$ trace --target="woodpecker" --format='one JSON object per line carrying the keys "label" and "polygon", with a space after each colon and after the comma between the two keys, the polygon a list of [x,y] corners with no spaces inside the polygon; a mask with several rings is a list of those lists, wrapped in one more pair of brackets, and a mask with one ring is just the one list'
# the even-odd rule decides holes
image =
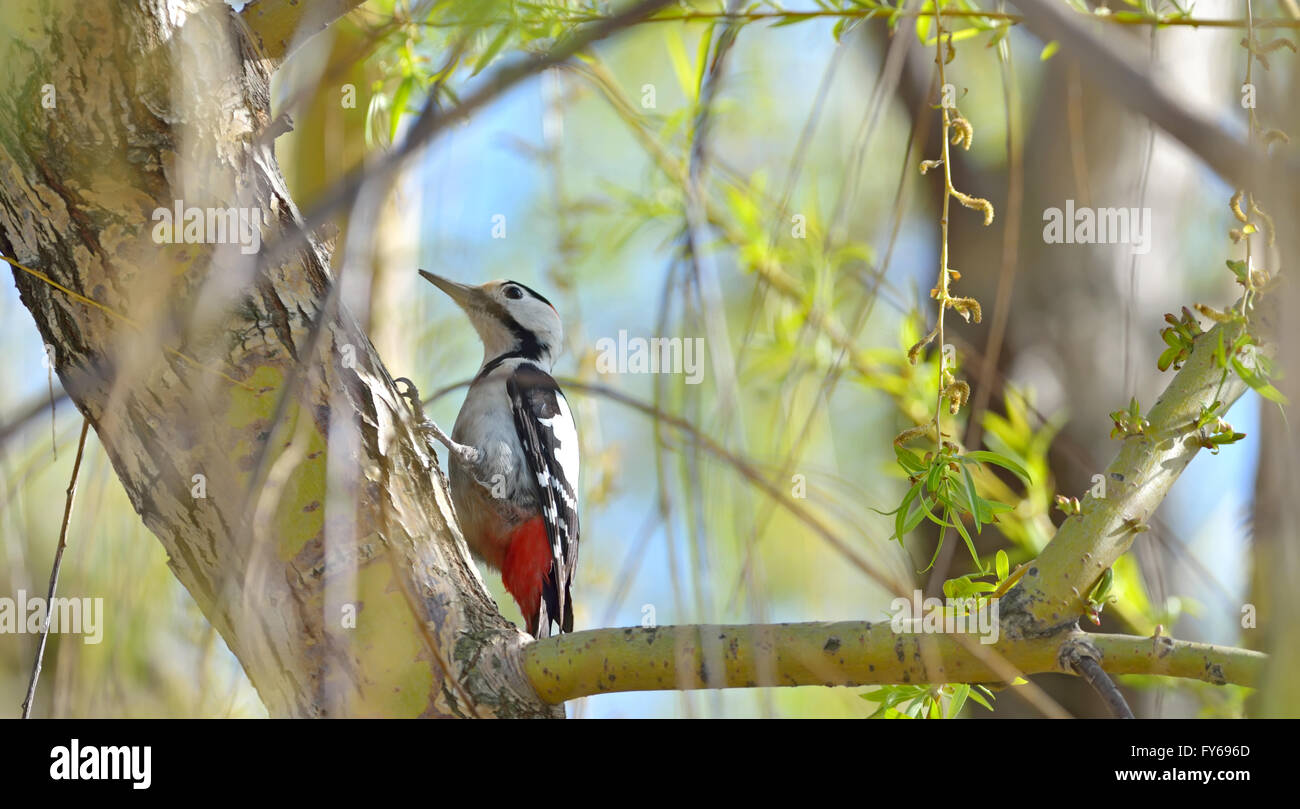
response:
{"label": "woodpecker", "polygon": [[573,631],[572,585],[578,557],[579,527],[577,494],[579,463],[577,431],[568,403],[549,371],[562,343],[562,324],[556,309],[545,297],[524,285],[507,279],[470,287],[422,270],[421,275],[448,295],[466,314],[485,347],[482,364],[472,382],[449,438],[434,423],[425,421],[424,428],[448,448],[451,495],[463,534],[472,552],[502,575],[503,584],[521,608],[529,635],[547,638],[555,622],[563,633]]}

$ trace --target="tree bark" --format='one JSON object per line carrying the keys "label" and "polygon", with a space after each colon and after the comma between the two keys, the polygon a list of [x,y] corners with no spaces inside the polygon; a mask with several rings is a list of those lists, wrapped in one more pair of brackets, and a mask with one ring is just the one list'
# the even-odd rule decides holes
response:
{"label": "tree bark", "polygon": [[[52,353],[61,382],[94,427],[137,511],[167,549],[171,568],[236,655],[273,716],[557,716],[563,711],[539,699],[518,663],[524,636],[498,614],[455,528],[444,479],[385,368],[345,307],[330,304],[329,250],[317,240],[275,266],[262,267],[235,244],[159,243],[155,209],[241,207],[260,213],[264,241],[276,240],[300,220],[263,131],[270,122],[270,61],[287,47],[282,25],[264,15],[247,23],[222,2],[100,3],[89,9],[63,0],[32,0],[5,10],[16,23],[0,52],[15,77],[0,92],[0,250],[28,269],[14,269],[20,295]],[[251,26],[276,33],[263,51]],[[355,508],[332,508],[338,498]]]}

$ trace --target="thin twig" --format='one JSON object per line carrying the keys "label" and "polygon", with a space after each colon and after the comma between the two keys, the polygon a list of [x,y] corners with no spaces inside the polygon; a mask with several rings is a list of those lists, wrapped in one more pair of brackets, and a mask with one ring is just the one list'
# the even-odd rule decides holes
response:
{"label": "thin twig", "polygon": [[1071,667],[1097,692],[1115,719],[1134,719],[1135,717],[1119,689],[1095,658],[1085,655],[1076,655],[1071,661]]}
{"label": "thin twig", "polygon": [[53,360],[47,355],[46,360],[47,366],[48,402],[49,406],[50,422],[51,447],[53,460],[57,462],[57,438],[55,409],[56,410],[53,384],[54,366]]}
{"label": "thin twig", "polygon": [[[940,224],[940,251],[938,280],[936,284],[937,316],[936,328],[939,351],[939,373],[937,403],[934,422],[937,447],[937,452],[942,453],[944,446],[942,427],[942,412],[946,385],[945,374],[946,362],[945,341],[945,314],[949,299],[949,258],[948,229],[952,192],[950,141],[951,117],[948,101],[945,69],[946,55],[944,51],[942,17],[936,15],[936,57],[942,121],[941,136],[942,158],[945,188],[943,197]],[[936,11],[942,12],[942,0],[938,1]]]}
{"label": "thin twig", "polygon": [[89,420],[84,418],[69,484],[66,490],[65,507],[57,546],[51,573],[46,600],[46,613],[26,697],[22,705],[22,719],[29,718],[36,691],[53,614],[53,604],[64,551],[66,547],[66,540],[78,477],[89,427]]}
{"label": "thin twig", "polygon": [[[637,25],[663,23],[716,23],[734,21],[757,23],[768,21],[785,24],[821,19],[886,19],[881,9],[850,8],[846,9],[823,9],[756,11],[733,13],[722,11],[692,11],[657,15],[638,21]],[[1087,13],[1070,9],[1066,11],[1098,23],[1134,27],[1247,28],[1247,20],[1239,18],[1206,18],[1190,16],[1163,16],[1133,12],[1120,15]],[[1014,25],[1023,21],[1024,15],[1009,12],[961,9],[942,9],[937,12],[932,10],[891,12],[891,16],[902,18],[932,18],[994,20]],[[1255,28],[1300,28],[1300,19],[1271,18],[1255,21]],[[575,24],[609,19],[609,15],[594,13],[557,17],[554,22],[562,24]],[[409,25],[436,29],[456,27],[466,23],[461,19],[407,21]],[[510,24],[512,20],[502,19],[474,20],[484,27]]]}
{"label": "thin twig", "polygon": [[349,172],[322,193],[314,207],[306,213],[298,223],[265,247],[259,256],[258,269],[264,270],[288,259],[292,253],[308,244],[310,237],[356,200],[364,184],[370,181],[384,182],[394,176],[410,156],[453,124],[466,119],[522,81],[564,62],[598,42],[632,25],[669,4],[670,0],[641,0],[621,11],[561,38],[551,49],[502,66],[494,74],[491,80],[450,108],[439,109],[434,95],[430,97],[424,109],[411,126],[405,139],[392,150]]}

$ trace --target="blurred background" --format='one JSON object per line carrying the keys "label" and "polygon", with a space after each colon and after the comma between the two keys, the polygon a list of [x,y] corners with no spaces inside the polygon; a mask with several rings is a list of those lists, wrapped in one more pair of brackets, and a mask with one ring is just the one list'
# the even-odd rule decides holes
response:
{"label": "blurred background", "polygon": [[[394,376],[410,376],[432,401],[429,416],[449,428],[482,354],[473,330],[451,302],[416,276],[421,267],[470,284],[510,277],[547,295],[565,319],[567,351],[558,364],[583,440],[582,557],[576,588],[576,628],[707,622],[766,622],[887,618],[891,595],[755,483],[756,476],[796,501],[872,566],[931,594],[976,569],[962,543],[919,527],[902,544],[889,538],[906,481],[894,462],[893,436],[933,415],[938,346],[910,365],[905,352],[933,324],[942,176],[916,168],[940,150],[934,27],[913,17],[856,19],[869,4],[750,4],[742,24],[729,31],[716,3],[681,4],[676,20],[637,24],[569,63],[519,85],[417,154],[388,193],[340,223],[336,267],[351,246],[362,263],[347,296]],[[1239,294],[1224,261],[1245,256],[1231,238],[1230,189],[1183,148],[1111,99],[1080,64],[1001,17],[950,20],[956,56],[944,69],[975,135],[969,152],[953,147],[953,184],[995,206],[994,223],[954,205],[948,263],[962,274],[953,291],[981,301],[984,321],[968,324],[949,314],[947,336],[972,401],[944,430],[1014,458],[1034,475],[1032,485],[1003,484],[1016,509],[976,537],[983,560],[1004,549],[1013,566],[1032,558],[1064,516],[1050,508],[1054,493],[1081,497],[1118,449],[1109,415],[1136,397],[1147,410],[1171,377],[1157,368],[1164,314],[1199,301],[1222,309]],[[295,199],[304,211],[348,170],[398,142],[425,103],[452,104],[521,52],[543,49],[564,25],[606,12],[605,4],[399,3],[372,0],[300,49],[276,78],[276,105],[294,120],[275,148]],[[34,715],[70,717],[259,717],[266,713],[239,665],[168,570],[165,553],[130,506],[92,432],[86,449],[58,592],[105,599],[103,643],[51,635]],[[1104,630],[1252,646],[1240,609],[1252,599],[1251,524],[1261,400],[1251,392],[1227,416],[1246,439],[1195,461],[1116,573],[1116,601],[1101,615]],[[0,594],[45,593],[81,420],[44,364],[43,345],[6,272],[0,276],[0,337],[10,361],[0,366]],[[1239,100],[1248,56],[1235,29],[1100,24],[1179,99],[1245,138],[1249,119]],[[569,704],[570,716],[871,716],[879,706],[870,689],[804,688],[602,695]],[[1150,251],[1139,255],[1127,244],[1046,244],[1043,211],[1074,206],[1151,209]],[[1128,676],[1121,680],[1138,716],[1237,716],[1243,711],[1243,689]],[[703,338],[700,385],[679,374],[601,373],[597,342],[639,337]],[[0,705],[18,714],[38,638],[0,633]],[[1282,127],[1281,107],[1294,95],[1294,57],[1283,50],[1268,72],[1254,66],[1261,116]],[[1047,674],[1035,680],[1076,716],[1105,711],[1081,682]],[[968,703],[963,716],[1036,716],[1012,688],[998,693],[993,712]],[[1196,17],[1240,17],[1243,3],[1201,2]],[[504,615],[521,622],[497,575],[484,575]]]}

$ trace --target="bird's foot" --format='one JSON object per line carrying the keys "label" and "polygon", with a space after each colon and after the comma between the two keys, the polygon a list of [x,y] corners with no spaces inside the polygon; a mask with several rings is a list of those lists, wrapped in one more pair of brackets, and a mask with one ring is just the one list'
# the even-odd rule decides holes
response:
{"label": "bird's foot", "polygon": [[[458,443],[449,436],[433,421],[425,417],[417,387],[407,378],[403,377],[395,380],[400,395],[407,400],[415,417],[418,430],[427,437],[431,437],[446,446],[450,454],[456,457],[464,466],[473,467],[482,459],[483,452],[475,447]],[[406,390],[400,388],[404,383]]]}
{"label": "bird's foot", "polygon": [[464,466],[471,468],[477,465],[483,456],[482,451],[473,446],[458,443],[445,434],[433,421],[427,419],[419,425],[420,429],[431,435],[441,443],[446,446],[450,454],[454,455]]}

